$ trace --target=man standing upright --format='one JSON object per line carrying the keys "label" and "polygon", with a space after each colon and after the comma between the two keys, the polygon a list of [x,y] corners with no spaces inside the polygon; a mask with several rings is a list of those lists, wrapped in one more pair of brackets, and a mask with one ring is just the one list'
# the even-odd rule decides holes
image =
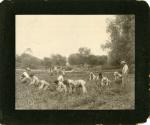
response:
{"label": "man standing upright", "polygon": [[128,81],[128,71],[129,69],[127,63],[125,61],[121,61],[121,65],[123,66],[122,71],[122,87],[124,88],[126,85]]}

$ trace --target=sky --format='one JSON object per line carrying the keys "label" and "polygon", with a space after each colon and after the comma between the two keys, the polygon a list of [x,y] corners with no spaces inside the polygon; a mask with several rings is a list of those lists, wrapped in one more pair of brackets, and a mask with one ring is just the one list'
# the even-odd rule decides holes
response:
{"label": "sky", "polygon": [[79,48],[82,47],[86,47],[91,49],[91,53],[97,55],[107,55],[107,51],[103,51],[100,46],[105,43],[108,39],[110,34],[106,33],[107,22],[106,24],[106,19],[110,18],[114,18],[114,16],[112,15],[16,15],[16,54],[21,55],[27,48],[31,48],[33,56],[35,56],[39,58],[48,57],[49,57],[53,54],[60,54],[67,57],[71,54],[73,53],[77,53]]}

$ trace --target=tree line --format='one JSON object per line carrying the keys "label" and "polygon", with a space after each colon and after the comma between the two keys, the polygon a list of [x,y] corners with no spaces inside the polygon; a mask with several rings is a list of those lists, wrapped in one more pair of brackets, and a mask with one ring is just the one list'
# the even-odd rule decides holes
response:
{"label": "tree line", "polygon": [[49,57],[45,57],[42,59],[40,59],[29,54],[25,53],[24,53],[19,56],[20,55],[16,55],[16,67],[24,68],[26,67],[30,67],[35,69],[37,68],[41,68],[43,67],[48,68],[54,66],[66,66],[67,62],[67,59],[70,65],[86,65],[84,64],[91,65],[103,65],[107,63],[107,56],[104,55],[100,56],[95,55],[91,54],[91,50],[90,49],[85,47],[80,47],[77,53],[70,54],[68,58],[68,60],[66,57],[59,54],[52,55]]}
{"label": "tree line", "polygon": [[85,65],[83,64],[92,65],[103,65],[107,63],[107,57],[108,56],[104,55],[99,56],[101,55],[95,55],[91,54],[91,50],[89,48],[83,47],[81,49],[80,47],[77,53],[75,53],[71,54],[68,58],[69,63],[72,65]]}

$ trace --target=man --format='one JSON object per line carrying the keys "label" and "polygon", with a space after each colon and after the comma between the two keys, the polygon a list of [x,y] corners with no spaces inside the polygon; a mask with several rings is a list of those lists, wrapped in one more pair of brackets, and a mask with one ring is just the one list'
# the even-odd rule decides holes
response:
{"label": "man", "polygon": [[69,85],[70,89],[69,87],[70,91],[69,89],[70,92],[75,92],[77,88],[81,87],[83,93],[87,93],[87,90],[85,86],[86,82],[87,81],[81,80],[83,79],[75,80],[68,79],[67,81]]}
{"label": "man", "polygon": [[118,72],[114,72],[114,79],[117,80],[122,78],[122,75]]}
{"label": "man", "polygon": [[62,74],[60,75],[59,75],[57,79],[59,82],[63,82],[64,80],[63,74]]}
{"label": "man", "polygon": [[125,61],[121,61],[121,65],[123,66],[122,71],[122,87],[125,87],[126,83],[127,85],[128,79],[128,71],[129,69],[127,63]]}
{"label": "man", "polygon": [[26,68],[25,70],[26,71],[22,73],[21,78],[20,78],[22,83],[27,83],[25,82],[31,81],[30,74],[30,68]]}
{"label": "man", "polygon": [[64,75],[62,73],[58,76],[57,80],[56,80],[58,85],[57,90],[61,92],[61,91],[65,90],[63,91],[67,92],[67,88],[65,84],[63,83],[64,81]]}
{"label": "man", "polygon": [[121,85],[122,81],[122,75],[118,72],[114,72],[114,82]]}
{"label": "man", "polygon": [[40,81],[38,77],[32,74],[31,76],[30,74],[31,81],[29,85],[34,85],[38,86]]}
{"label": "man", "polygon": [[92,72],[90,72],[89,76],[89,80],[95,80],[96,78],[95,74]]}
{"label": "man", "polygon": [[62,72],[63,76],[65,76],[65,69],[63,67]]}
{"label": "man", "polygon": [[106,76],[103,76],[102,72],[99,72],[98,77],[100,81],[100,85],[103,86],[110,86],[111,82]]}
{"label": "man", "polygon": [[42,89],[46,90],[49,86],[49,83],[47,81],[43,80],[41,80],[36,76],[32,74],[31,76],[30,74],[31,81],[29,85],[34,85],[39,87],[39,90]]}
{"label": "man", "polygon": [[49,86],[50,85],[47,81],[43,80],[40,80],[39,82],[41,85],[40,84],[39,89],[43,89],[46,90]]}

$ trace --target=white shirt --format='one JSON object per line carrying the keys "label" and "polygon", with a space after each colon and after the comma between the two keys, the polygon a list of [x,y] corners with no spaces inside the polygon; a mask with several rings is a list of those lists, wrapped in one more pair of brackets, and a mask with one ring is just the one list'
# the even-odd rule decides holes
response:
{"label": "white shirt", "polygon": [[128,65],[126,63],[123,67],[122,72],[122,74],[128,74]]}
{"label": "white shirt", "polygon": [[57,79],[59,82],[63,82],[64,80],[64,79],[62,75],[59,75]]}
{"label": "white shirt", "polygon": [[108,78],[103,76],[102,81],[101,79],[101,84],[104,85],[109,85],[110,81],[111,82]]}
{"label": "white shirt", "polygon": [[23,72],[24,77],[29,78],[29,74],[27,72]]}
{"label": "white shirt", "polygon": [[96,77],[93,72],[90,72],[90,76],[89,74],[90,78],[88,79],[92,80],[95,80],[96,78]]}

